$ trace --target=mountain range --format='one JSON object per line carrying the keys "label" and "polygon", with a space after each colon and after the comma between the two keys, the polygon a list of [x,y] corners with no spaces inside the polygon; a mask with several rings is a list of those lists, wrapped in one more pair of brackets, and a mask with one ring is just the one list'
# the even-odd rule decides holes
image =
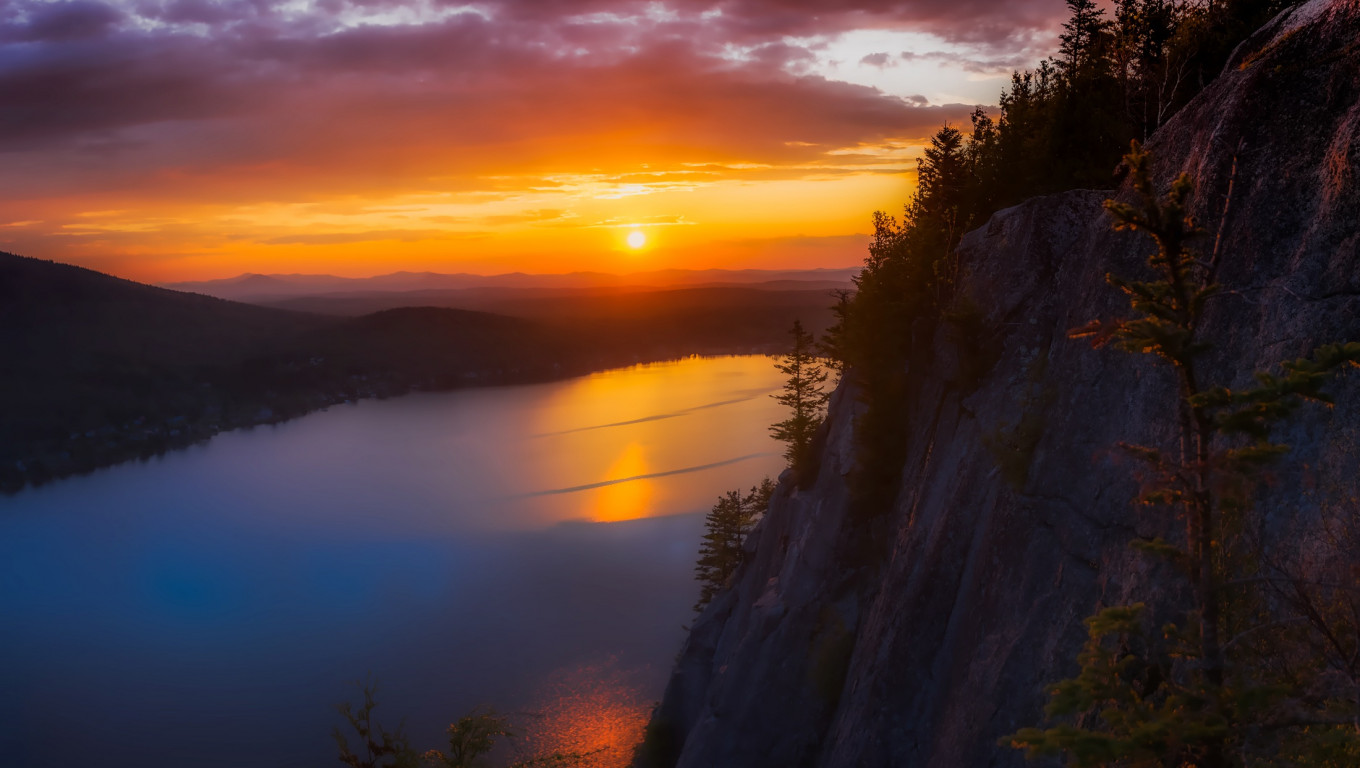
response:
{"label": "mountain range", "polygon": [[370,277],[345,277],[323,274],[263,274],[249,273],[230,278],[200,281],[166,283],[163,287],[237,301],[261,304],[279,303],[304,298],[352,299],[385,294],[413,293],[429,296],[439,292],[514,291],[660,290],[681,288],[746,287],[764,290],[809,290],[849,288],[860,267],[837,269],[785,270],[730,270],[718,269],[696,270],[669,269],[621,274],[582,271],[558,274],[532,274],[519,272],[494,275],[402,271]]}

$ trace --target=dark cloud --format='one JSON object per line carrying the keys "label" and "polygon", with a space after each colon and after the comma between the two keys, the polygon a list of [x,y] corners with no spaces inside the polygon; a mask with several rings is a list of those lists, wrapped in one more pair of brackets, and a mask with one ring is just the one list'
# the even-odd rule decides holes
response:
{"label": "dark cloud", "polygon": [[90,0],[74,0],[67,2],[44,3],[41,7],[30,8],[27,23],[16,36],[23,41],[65,41],[102,36],[124,17],[119,10],[108,5]]}
{"label": "dark cloud", "polygon": [[830,0],[682,0],[680,5],[693,9],[717,9],[733,32],[756,37],[780,35],[813,36],[860,28],[893,28],[926,31],[952,42],[965,42],[1004,46],[1022,40],[1035,31],[1048,29],[1059,19],[1065,17],[1065,4],[1057,0],[853,0],[847,3]]}
{"label": "dark cloud", "polygon": [[912,62],[930,62],[940,65],[952,66],[972,73],[993,75],[1007,73],[1025,68],[1031,64],[1034,55],[1027,52],[1004,54],[984,58],[972,57],[944,51],[931,51],[927,52],[905,51],[899,55],[901,60]]}
{"label": "dark cloud", "polygon": [[[813,74],[814,51],[797,40],[874,26],[928,30],[946,40],[976,41],[987,56],[960,64],[980,68],[1013,60],[1033,36],[1052,26],[1058,0],[1018,3],[999,0],[859,0],[674,0],[666,4],[628,0],[501,0],[466,9],[450,2],[421,17],[409,4],[384,0],[319,0],[307,10],[270,0],[133,0],[122,2],[12,0],[0,9],[0,162],[0,188],[16,190],[18,174],[41,176],[26,189],[31,194],[58,194],[66,188],[124,187],[129,195],[211,179],[215,195],[250,197],[265,188],[282,199],[305,189],[341,190],[440,177],[441,189],[480,174],[569,172],[564,159],[590,157],[607,174],[659,157],[675,163],[791,165],[816,161],[829,151],[897,138],[926,136],[943,121],[963,121],[969,105],[930,106],[922,97],[901,98]],[[877,52],[863,61],[882,68],[896,60]]]}
{"label": "dark cloud", "polygon": [[0,147],[0,151],[26,150],[35,143],[59,142],[74,136],[107,134],[110,129],[159,121],[195,119],[230,115],[249,96],[233,86],[234,77],[213,45],[193,44],[187,40],[124,37],[83,43],[49,44],[0,71]]}
{"label": "dark cloud", "polygon": [[172,2],[160,3],[143,2],[138,4],[138,11],[140,15],[166,23],[216,25],[253,18],[258,15],[258,5],[246,2],[215,2],[211,0],[173,0]]}

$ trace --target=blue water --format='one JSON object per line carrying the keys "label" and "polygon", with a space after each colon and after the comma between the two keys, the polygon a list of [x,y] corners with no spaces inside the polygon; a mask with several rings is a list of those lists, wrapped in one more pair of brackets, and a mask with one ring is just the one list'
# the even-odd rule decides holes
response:
{"label": "blue water", "polygon": [[732,357],[636,367],[551,384],[424,394],[338,407],[280,425],[224,434],[202,446],[0,499],[0,762],[7,766],[335,766],[330,729],[340,723],[333,705],[355,695],[354,679],[379,681],[379,719],[394,725],[403,718],[416,747],[436,747],[444,725],[477,704],[546,716],[545,731],[584,732],[573,720],[612,712],[616,731],[659,696],[697,591],[691,575],[704,513],[720,493],[778,473],[783,463],[765,427],[780,416],[770,394],[780,379],[766,358]]}

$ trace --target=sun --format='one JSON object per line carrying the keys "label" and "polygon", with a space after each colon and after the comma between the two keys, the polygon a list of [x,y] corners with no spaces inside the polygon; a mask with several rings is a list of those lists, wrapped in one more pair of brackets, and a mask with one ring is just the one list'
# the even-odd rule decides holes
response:
{"label": "sun", "polygon": [[627,237],[626,241],[629,247],[633,249],[641,249],[646,243],[647,239],[645,234],[640,231],[632,231]]}

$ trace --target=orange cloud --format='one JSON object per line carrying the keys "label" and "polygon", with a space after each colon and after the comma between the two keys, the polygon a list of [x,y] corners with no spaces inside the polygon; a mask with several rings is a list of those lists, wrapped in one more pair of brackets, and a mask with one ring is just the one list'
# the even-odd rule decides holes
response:
{"label": "orange cloud", "polygon": [[[113,3],[18,0],[0,14],[0,203],[17,226],[0,227],[0,248],[77,262],[139,278],[163,280],[303,269],[370,273],[391,268],[564,270],[619,265],[609,234],[590,231],[600,223],[683,224],[685,232],[655,238],[646,253],[661,266],[721,266],[724,259],[756,259],[740,267],[777,263],[778,254],[729,246],[738,240],[849,236],[865,230],[872,209],[897,206],[909,194],[912,159],[923,141],[943,122],[964,123],[971,104],[938,104],[840,80],[816,69],[817,37],[865,26],[921,29],[987,59],[1026,51],[1032,35],[1053,25],[1048,3],[800,2],[765,0],[652,3],[611,0],[502,1],[463,7],[349,0],[270,5],[243,0]],[[1005,34],[964,14],[968,10],[1010,20]]]}

